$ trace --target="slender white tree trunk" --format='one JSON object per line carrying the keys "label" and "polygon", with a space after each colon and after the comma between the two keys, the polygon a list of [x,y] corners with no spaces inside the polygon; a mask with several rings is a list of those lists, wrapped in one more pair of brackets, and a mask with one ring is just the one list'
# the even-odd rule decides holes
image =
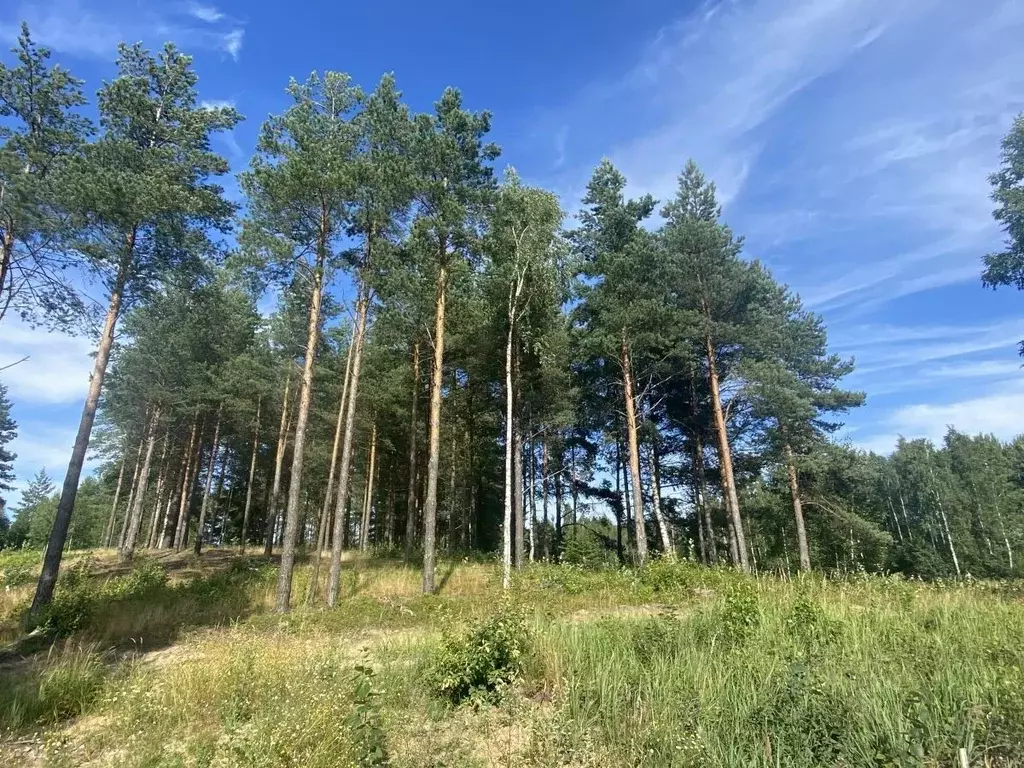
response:
{"label": "slender white tree trunk", "polygon": [[369,550],[371,518],[373,503],[374,481],[376,466],[377,432],[376,422],[372,427],[372,432],[366,483],[366,489],[362,516],[360,538],[360,551],[365,552]]}
{"label": "slender white tree trunk", "polygon": [[244,554],[246,549],[249,526],[249,521],[252,502],[253,488],[256,467],[259,450],[259,435],[261,408],[261,396],[257,402],[257,408],[254,421],[254,430],[253,445],[246,489],[246,495],[240,537],[240,550]]}
{"label": "slender white tree trunk", "polygon": [[511,588],[513,503],[513,453],[514,449],[512,356],[513,352],[513,329],[510,324],[506,340],[505,361],[505,449],[504,472],[504,507],[503,530],[503,573],[502,584],[504,589]]}

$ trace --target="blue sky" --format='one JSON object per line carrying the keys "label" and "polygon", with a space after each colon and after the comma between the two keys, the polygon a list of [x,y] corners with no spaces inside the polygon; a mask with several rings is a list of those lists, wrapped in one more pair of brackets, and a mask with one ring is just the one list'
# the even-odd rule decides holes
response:
{"label": "blue sky", "polygon": [[[414,109],[427,109],[446,85],[460,86],[470,107],[494,112],[494,138],[505,149],[498,165],[513,164],[528,181],[552,188],[572,210],[596,162],[607,155],[625,172],[633,191],[667,197],[685,160],[693,156],[718,183],[729,223],[747,238],[747,255],[762,259],[826,318],[835,350],[857,357],[859,367],[848,383],[868,391],[868,404],[849,418],[844,436],[866,449],[889,450],[897,436],[940,438],[947,424],[1009,438],[1024,430],[1024,380],[1014,345],[1024,336],[1024,295],[980,288],[980,257],[1000,245],[985,178],[997,166],[999,139],[1024,106],[1024,0],[714,0],[707,2],[523,1],[505,4],[457,1],[369,3],[175,2],[171,0],[7,0],[0,8],[0,39],[13,44],[20,19],[93,91],[112,74],[116,42],[141,40],[154,48],[170,38],[195,55],[203,100],[232,102],[248,119],[218,147],[241,169],[264,116],[284,108],[286,82],[316,69],[343,69],[367,88],[391,70]],[[23,483],[43,465],[59,480],[67,460],[89,375],[91,340],[43,333],[6,321],[0,332],[0,365],[30,354],[32,359],[4,373],[20,425],[18,474]]]}

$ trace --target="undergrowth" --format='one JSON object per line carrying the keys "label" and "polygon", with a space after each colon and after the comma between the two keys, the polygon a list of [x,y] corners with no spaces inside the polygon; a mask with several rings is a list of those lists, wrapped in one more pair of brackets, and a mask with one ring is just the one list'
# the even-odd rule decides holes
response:
{"label": "undergrowth", "polygon": [[[347,559],[342,600],[337,609],[298,608],[286,618],[262,612],[274,577],[273,567],[257,560],[241,560],[218,572],[169,581],[150,562],[116,578],[90,578],[87,565],[62,583],[54,624],[73,638],[9,675],[0,669],[0,711],[8,728],[45,727],[50,765],[189,766],[392,766],[399,768],[486,766],[749,766],[931,768],[953,765],[961,747],[974,765],[1024,765],[1024,604],[1018,584],[986,582],[923,583],[863,574],[834,581],[815,575],[788,581],[659,561],[641,570],[534,564],[518,575],[512,594],[504,597],[494,565],[460,561],[442,565],[448,578],[440,595],[422,596],[416,570],[396,562]],[[178,639],[166,652],[138,655],[125,663],[95,651],[127,637],[126,630]]]}

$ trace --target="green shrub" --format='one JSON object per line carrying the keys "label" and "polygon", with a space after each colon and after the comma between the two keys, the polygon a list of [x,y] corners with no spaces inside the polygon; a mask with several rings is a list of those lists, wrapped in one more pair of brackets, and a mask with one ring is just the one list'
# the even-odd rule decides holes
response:
{"label": "green shrub", "polygon": [[57,583],[52,602],[44,609],[40,625],[46,633],[61,637],[67,637],[84,627],[92,616],[99,590],[88,574],[90,562],[86,559],[64,570]]}
{"label": "green shrub", "polygon": [[600,535],[586,527],[580,526],[570,532],[564,544],[562,555],[562,562],[592,570],[617,567],[618,563],[615,552],[607,546],[606,542]]}
{"label": "green shrub", "polygon": [[431,675],[433,689],[437,695],[457,705],[470,698],[494,700],[501,690],[520,676],[528,642],[528,634],[522,612],[506,602],[494,615],[464,635],[446,638],[434,663]]}
{"label": "green shrub", "polygon": [[2,570],[0,570],[0,588],[9,589],[24,585],[31,582],[37,578],[37,569],[33,564],[16,562],[9,564],[5,564]]}
{"label": "green shrub", "polygon": [[378,700],[380,692],[375,688],[375,672],[370,666],[358,665],[354,669],[353,681],[352,710],[345,720],[345,724],[348,728],[359,768],[372,768],[388,765],[387,737],[384,729]]}
{"label": "green shrub", "polygon": [[740,583],[731,586],[727,593],[721,613],[720,622],[721,633],[727,641],[737,644],[744,642],[756,629],[760,623],[760,615],[756,593],[750,585],[745,583]]}
{"label": "green shrub", "polygon": [[809,655],[817,652],[835,641],[839,633],[839,624],[825,613],[821,605],[805,596],[801,595],[794,602],[785,622],[788,632],[798,643],[803,651]]}

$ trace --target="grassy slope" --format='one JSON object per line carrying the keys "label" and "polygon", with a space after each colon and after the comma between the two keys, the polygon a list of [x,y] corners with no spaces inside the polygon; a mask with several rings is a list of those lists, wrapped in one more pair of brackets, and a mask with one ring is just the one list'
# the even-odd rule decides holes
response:
{"label": "grassy slope", "polygon": [[[23,662],[13,653],[0,662],[0,729],[8,732],[0,764],[164,766],[392,765],[397,766],[953,766],[958,748],[967,748],[974,766],[1024,764],[1024,603],[1013,584],[928,585],[871,577],[843,582],[762,580],[689,566],[656,564],[643,572],[589,573],[566,567],[534,566],[520,578],[512,600],[529,628],[524,673],[498,703],[451,707],[431,693],[431,672],[445,640],[501,610],[500,574],[491,564],[443,563],[441,595],[421,596],[418,571],[387,560],[358,560],[347,564],[344,602],[337,610],[299,609],[285,619],[268,613],[274,581],[273,565],[214,552],[198,562],[177,555],[143,562],[130,572],[117,570],[109,553],[93,555],[64,584],[53,619],[71,637]],[[0,638],[12,643],[31,583],[0,590]],[[31,565],[0,554],[0,570],[17,581],[31,577]],[[310,569],[302,567],[295,585],[299,603],[304,596]]]}

